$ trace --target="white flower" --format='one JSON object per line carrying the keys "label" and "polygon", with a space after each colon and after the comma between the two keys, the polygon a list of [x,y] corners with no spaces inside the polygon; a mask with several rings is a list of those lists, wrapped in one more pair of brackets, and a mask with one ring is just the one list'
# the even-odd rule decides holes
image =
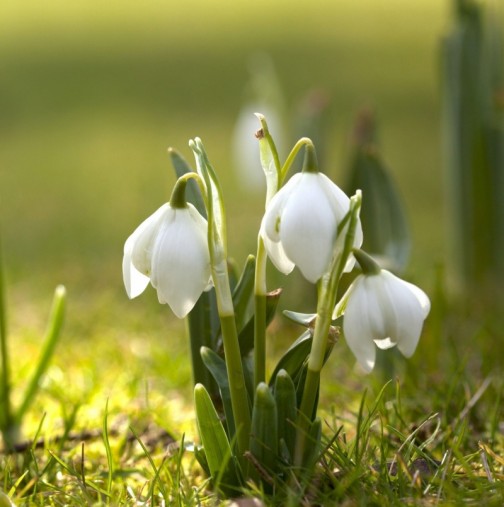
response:
{"label": "white flower", "polygon": [[127,294],[131,300],[143,292],[150,281],[153,287],[157,289],[159,303],[167,303],[179,318],[185,317],[193,307],[203,291],[211,286],[210,258],[207,243],[207,222],[191,204],[181,208],[173,208],[167,203],[160,208],[140,225],[127,240],[124,247],[123,268],[123,278]]}
{"label": "white flower", "polygon": [[[350,201],[344,192],[322,173],[305,171],[296,174],[285,184],[271,200],[262,221],[261,231],[269,257],[280,271],[287,275],[296,264],[304,277],[315,284],[328,269],[333,255],[338,226],[349,210]],[[354,247],[359,247],[362,242],[362,229],[359,221],[356,231]],[[345,270],[350,270],[355,262],[352,256]]]}
{"label": "white flower", "polygon": [[430,310],[430,301],[426,294],[419,288],[412,284],[402,280],[386,270],[380,270],[379,274],[365,275],[359,275],[352,284],[338,305],[344,309],[343,329],[346,341],[359,362],[366,372],[370,372],[374,367],[376,355],[375,345],[381,349],[387,349],[396,345],[402,354],[406,357],[412,356],[418,343],[424,321]]}

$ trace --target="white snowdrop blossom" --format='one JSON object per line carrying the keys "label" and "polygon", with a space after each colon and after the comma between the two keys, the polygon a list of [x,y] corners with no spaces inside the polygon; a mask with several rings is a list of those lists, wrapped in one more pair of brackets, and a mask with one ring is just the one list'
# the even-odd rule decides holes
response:
{"label": "white snowdrop blossom", "polygon": [[143,292],[150,281],[152,285],[157,291],[159,302],[168,304],[178,318],[184,318],[194,306],[203,291],[211,287],[211,278],[210,257],[207,244],[207,222],[190,202],[183,208],[175,208],[166,203],[140,225],[127,240],[124,247],[123,266],[123,280],[129,299],[135,298]]}
{"label": "white snowdrop blossom", "polygon": [[[261,226],[261,231],[268,255],[278,270],[288,275],[294,265],[298,267],[305,278],[315,284],[328,269],[333,256],[338,226],[349,210],[350,202],[348,196],[323,173],[303,171],[294,175],[274,196],[268,204]],[[357,227],[353,246],[358,248],[362,243],[362,229],[359,221]],[[351,270],[355,261],[352,255],[346,266],[345,271]]]}
{"label": "white snowdrop blossom", "polygon": [[401,353],[406,357],[412,356],[417,346],[424,321],[430,310],[430,302],[428,297],[420,288],[397,277],[388,271],[382,269],[377,274],[359,275],[352,284],[338,305],[344,310],[343,329],[346,341],[359,363],[369,373],[374,367],[376,356],[375,344],[379,349],[387,349],[397,345]]}

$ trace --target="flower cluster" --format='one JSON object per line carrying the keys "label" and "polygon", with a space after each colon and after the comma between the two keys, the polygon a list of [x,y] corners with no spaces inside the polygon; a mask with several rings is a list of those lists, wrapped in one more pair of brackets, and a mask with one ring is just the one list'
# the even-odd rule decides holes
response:
{"label": "flower cluster", "polygon": [[[343,317],[343,331],[350,348],[367,373],[375,366],[376,347],[384,349],[396,346],[407,358],[414,353],[431,303],[423,291],[382,269],[361,249],[363,234],[360,218],[363,194],[359,190],[350,198],[325,175],[318,171],[314,146],[308,138],[302,138],[296,144],[282,167],[263,115],[257,115],[262,127],[256,136],[260,144],[261,161],[267,180],[266,209],[258,235],[256,256],[249,256],[238,282],[231,285],[227,255],[225,211],[220,184],[200,139],[191,140],[189,144],[196,158],[196,173],[179,159],[176,165],[179,176],[169,201],[143,222],[125,242],[123,262],[123,278],[128,297],[133,298],[142,293],[150,282],[156,290],[160,303],[167,303],[179,318],[189,315],[189,327],[195,385],[194,396],[196,418],[204,453],[195,456],[225,495],[232,496],[247,482],[259,480],[267,492],[273,485],[256,477],[250,466],[249,455],[272,477],[286,477],[302,469],[304,483],[306,470],[313,471],[320,448],[321,420],[316,417],[321,371],[333,347],[332,332],[333,320]],[[274,313],[280,291],[267,291],[266,266],[268,257],[281,273],[289,274],[296,266],[308,281],[317,285],[317,314],[308,318],[289,312],[299,324],[310,326],[279,360],[268,382],[266,375],[266,328]],[[362,271],[338,303],[338,286],[343,274],[352,270],[357,261]],[[300,148],[306,149],[303,170],[281,185]],[[186,195],[188,180],[194,180],[200,192]],[[212,291],[202,297],[203,292],[213,287]]]}
{"label": "flower cluster", "polygon": [[[209,289],[212,285],[207,222],[190,203],[175,208],[168,202],[142,223],[127,240],[124,247],[123,276],[127,294],[131,299],[142,293],[150,282],[157,292],[160,303],[167,303],[179,318],[185,317],[195,305],[202,292]],[[261,225],[260,234],[263,239],[268,256],[279,271],[288,275],[296,265],[307,280],[315,284],[329,271],[335,256],[341,255],[342,243],[338,238],[346,236],[344,224],[349,212],[350,198],[324,174],[310,168],[295,175],[276,193],[268,204]],[[378,269],[358,276],[336,308],[335,314],[344,315],[343,329],[348,345],[366,372],[371,371],[375,363],[375,346],[386,349],[397,345],[402,354],[409,358],[415,351],[424,321],[430,310],[430,303],[426,294],[417,287],[398,278],[388,271]],[[357,251],[364,240],[361,225],[358,220],[352,246]],[[351,253],[346,260],[344,271],[351,271],[356,261]]]}

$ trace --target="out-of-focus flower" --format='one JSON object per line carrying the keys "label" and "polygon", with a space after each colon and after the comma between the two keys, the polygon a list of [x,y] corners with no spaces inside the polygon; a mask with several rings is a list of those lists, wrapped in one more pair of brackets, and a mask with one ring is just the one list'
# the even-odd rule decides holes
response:
{"label": "out-of-focus flower", "polygon": [[417,346],[424,321],[430,310],[430,302],[428,297],[420,288],[397,277],[388,271],[381,269],[377,274],[361,274],[354,281],[338,305],[343,310],[338,312],[338,306],[335,313],[344,313],[343,328],[346,341],[360,364],[366,372],[370,372],[374,367],[376,356],[375,344],[379,349],[387,349],[397,345],[401,353],[406,357],[412,356]]}
{"label": "out-of-focus flower", "polygon": [[[280,271],[287,274],[292,270],[292,264],[297,265],[304,277],[315,284],[328,269],[333,256],[338,226],[349,210],[350,201],[347,195],[325,175],[319,172],[304,171],[294,175],[271,200],[262,221],[261,230],[269,257]],[[354,247],[359,247],[362,242],[362,229],[359,222],[355,236]],[[346,266],[346,270],[350,270],[355,262],[352,256]]]}
{"label": "out-of-focus flower", "polygon": [[124,247],[123,268],[123,279],[129,299],[135,298],[143,292],[150,281],[157,291],[159,303],[167,303],[179,318],[185,317],[193,307],[203,291],[211,287],[211,277],[210,258],[207,241],[207,222],[190,203],[180,208],[175,208],[166,203],[140,225],[127,240]]}

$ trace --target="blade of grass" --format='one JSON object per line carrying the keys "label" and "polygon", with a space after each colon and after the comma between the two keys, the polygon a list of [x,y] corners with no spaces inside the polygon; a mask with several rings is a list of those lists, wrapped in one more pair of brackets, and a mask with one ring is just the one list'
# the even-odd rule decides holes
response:
{"label": "blade of grass", "polygon": [[108,399],[107,399],[103,421],[103,434],[102,436],[106,452],[108,469],[107,476],[107,487],[106,491],[108,496],[112,495],[111,494],[113,481],[114,465],[111,447],[110,446],[108,431]]}
{"label": "blade of grass", "polygon": [[40,380],[47,369],[59,338],[64,318],[66,302],[66,288],[61,285],[56,288],[43,346],[39,361],[26,390],[24,396],[22,403],[15,415],[15,423],[20,424],[25,414],[33,400],[39,388]]}
{"label": "blade of grass", "polygon": [[6,308],[4,271],[3,267],[2,250],[1,237],[0,239],[0,344],[1,366],[0,389],[0,429],[3,433],[10,427],[11,423],[10,391],[9,362],[7,340]]}

